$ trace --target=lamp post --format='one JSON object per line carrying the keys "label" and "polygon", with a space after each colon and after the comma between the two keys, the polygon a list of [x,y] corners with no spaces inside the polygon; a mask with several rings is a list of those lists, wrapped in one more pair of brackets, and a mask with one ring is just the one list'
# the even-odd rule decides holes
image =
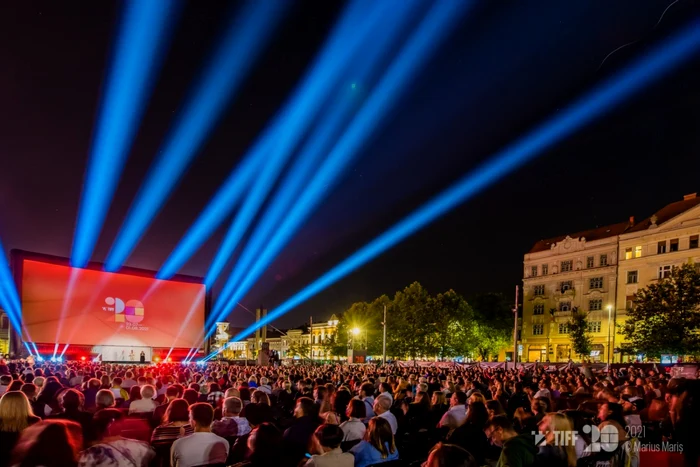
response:
{"label": "lamp post", "polygon": [[612,305],[608,305],[608,326],[607,349],[607,369],[608,373],[610,370],[611,347],[610,349],[611,342],[611,321]]}
{"label": "lamp post", "polygon": [[360,335],[361,331],[359,328],[355,327],[351,329],[351,334],[353,335],[352,344],[352,350],[355,350],[355,339]]}

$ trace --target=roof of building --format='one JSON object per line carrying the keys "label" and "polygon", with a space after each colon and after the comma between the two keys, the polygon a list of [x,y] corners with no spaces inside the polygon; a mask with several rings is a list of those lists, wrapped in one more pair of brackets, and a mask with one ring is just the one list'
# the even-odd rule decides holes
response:
{"label": "roof of building", "polygon": [[697,196],[697,192],[692,194],[685,195],[683,200],[668,204],[648,218],[634,225],[628,232],[637,232],[646,230],[654,223],[660,225],[694,207],[700,205],[700,197]]}
{"label": "roof of building", "polygon": [[600,227],[570,234],[566,234],[536,242],[528,253],[535,253],[550,250],[552,245],[562,241],[568,236],[573,239],[585,238],[588,241],[593,241],[618,235],[626,232],[630,226],[630,221]]}

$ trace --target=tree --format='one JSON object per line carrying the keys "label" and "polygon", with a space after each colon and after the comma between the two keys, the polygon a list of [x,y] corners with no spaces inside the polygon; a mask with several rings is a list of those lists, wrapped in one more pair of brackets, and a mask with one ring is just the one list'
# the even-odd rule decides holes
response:
{"label": "tree", "polygon": [[463,355],[464,346],[462,345],[473,320],[473,311],[464,298],[453,290],[435,296],[432,306],[432,320],[431,327],[432,334],[428,340],[428,354],[436,354],[441,360]]}
{"label": "tree", "polygon": [[572,311],[572,316],[569,322],[569,334],[572,346],[572,348],[582,359],[590,355],[592,344],[592,339],[589,332],[589,325],[586,312],[574,307]]}
{"label": "tree", "polygon": [[427,291],[417,281],[403,290],[396,293],[391,308],[391,317],[388,321],[388,351],[391,355],[401,357],[406,356],[413,360],[429,354],[428,337],[431,331],[432,313],[432,300]]}
{"label": "tree", "polygon": [[310,358],[311,351],[310,346],[307,342],[302,341],[300,342],[293,342],[290,346],[288,350],[288,355],[292,357],[298,357],[303,359]]}
{"label": "tree", "polygon": [[693,264],[684,264],[680,267],[673,267],[670,276],[649,285],[636,293],[633,307],[627,311],[627,318],[621,329],[628,343],[622,346],[626,352],[643,353],[649,358],[659,359],[662,354],[684,355],[700,353],[700,272]]}
{"label": "tree", "polygon": [[487,360],[492,356],[497,356],[501,350],[512,347],[513,331],[513,325],[514,319],[511,301],[502,294],[494,293],[478,294],[471,299],[470,303],[473,310],[475,323],[472,335],[471,346],[481,360]]}

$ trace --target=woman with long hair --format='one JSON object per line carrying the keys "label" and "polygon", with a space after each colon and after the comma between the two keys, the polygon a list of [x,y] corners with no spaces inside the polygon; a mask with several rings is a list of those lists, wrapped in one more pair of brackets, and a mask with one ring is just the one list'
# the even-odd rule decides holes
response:
{"label": "woman with long hair", "polygon": [[545,444],[540,446],[537,458],[545,465],[555,467],[576,467],[577,460],[574,443],[564,443],[556,437],[558,433],[573,433],[573,427],[571,421],[563,414],[550,412],[545,415],[538,425],[539,431],[545,436]]}
{"label": "woman with long hair", "polygon": [[122,403],[121,408],[124,408],[129,409],[132,402],[136,401],[137,400],[141,400],[142,398],[140,391],[140,386],[137,385],[133,385],[129,390],[129,396],[128,400],[127,400]]}
{"label": "woman with long hair", "polygon": [[369,422],[365,436],[365,439],[355,446],[350,451],[355,457],[355,467],[363,467],[388,461],[398,459],[399,455],[392,432],[391,426],[386,419],[378,417],[373,417]]}
{"label": "woman with long hair", "polygon": [[481,402],[472,402],[464,424],[454,430],[447,441],[451,444],[457,445],[465,449],[473,455],[480,465],[484,464],[486,455],[489,449],[489,442],[484,432],[487,421],[490,419],[488,411],[485,405]]}
{"label": "woman with long hair", "polygon": [[82,444],[82,428],[78,423],[67,420],[52,419],[36,423],[24,430],[12,454],[12,465],[19,467],[77,467],[77,461]]}
{"label": "woman with long hair", "polygon": [[409,433],[416,433],[421,430],[427,430],[433,427],[431,409],[431,402],[427,392],[419,391],[416,396],[414,401],[405,405],[406,430],[407,429]]}
{"label": "woman with long hair", "polygon": [[40,418],[33,414],[30,402],[24,393],[19,391],[7,391],[0,399],[0,467],[9,466],[10,454],[21,434],[28,427],[40,421]]}
{"label": "woman with long hair", "polygon": [[437,425],[443,416],[447,411],[449,407],[447,403],[447,399],[445,393],[440,391],[436,391],[432,393],[431,405],[432,419],[431,423],[433,427],[437,426]]}
{"label": "woman with long hair", "polygon": [[179,398],[173,400],[169,403],[164,416],[162,424],[153,431],[151,438],[151,444],[158,449],[159,446],[171,444],[173,441],[182,436],[186,436],[193,433],[194,429],[189,425],[189,406],[186,400]]}

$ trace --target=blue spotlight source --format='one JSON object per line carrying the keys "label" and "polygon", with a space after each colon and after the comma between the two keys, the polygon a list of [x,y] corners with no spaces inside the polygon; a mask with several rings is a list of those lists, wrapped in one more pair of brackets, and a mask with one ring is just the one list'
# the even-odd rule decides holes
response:
{"label": "blue spotlight source", "polygon": [[158,277],[165,280],[175,274],[223,221],[250,185],[256,172],[260,172],[253,189],[247,195],[246,201],[234,220],[211,265],[205,279],[205,284],[212,286],[237,245],[265,197],[274,180],[298,142],[303,136],[323,103],[328,91],[334,84],[346,60],[354,54],[358,45],[386,9],[387,2],[377,9],[368,0],[355,0],[347,7],[329,39],[316,60],[311,71],[290,99],[246,155],[241,163],[225,182],[192,227],[174,250],[159,272]]}
{"label": "blue spotlight source", "polygon": [[[309,180],[312,172],[319,164],[326,153],[355,108],[356,99],[352,95],[343,93],[337,103],[323,115],[323,119],[302,149],[293,166],[289,171],[272,201],[265,211],[255,230],[251,235],[232,272],[219,295],[218,301],[211,316],[216,317],[225,312],[224,306],[242,278],[267,242],[272,233],[287,214],[291,206]],[[412,16],[411,7],[419,6],[418,2],[404,4],[403,8],[393,14],[391,21],[382,25],[382,32],[379,37],[369,36],[364,52],[352,69],[353,75],[361,81],[366,81],[374,72],[401,30]]]}
{"label": "blue spotlight source", "polygon": [[240,86],[262,48],[271,36],[271,32],[289,3],[272,0],[247,1],[228,29],[216,51],[170,132],[135,199],[107,258],[105,266],[106,271],[116,271],[123,265],[148,227],[156,216],[223,112],[229,100]]}
{"label": "blue spotlight source", "polygon": [[44,360],[44,358],[40,355],[37,352],[36,360],[40,362],[43,362]]}
{"label": "blue spotlight source", "polygon": [[0,306],[6,311],[11,325],[16,332],[21,335],[22,327],[20,299],[8,264],[5,258],[5,250],[1,240],[0,242]]}
{"label": "blue spotlight source", "polygon": [[396,58],[359,113],[325,160],[310,183],[295,202],[291,210],[285,214],[284,222],[277,227],[274,235],[251,268],[246,267],[246,276],[233,295],[220,297],[214,309],[213,315],[217,318],[241,299],[293,235],[349,163],[355,157],[370,134],[378,128],[380,124],[441,40],[445,38],[472,3],[467,1],[453,2],[447,1],[435,3]]}
{"label": "blue spotlight source", "polygon": [[[233,341],[239,340],[252,333],[258,328],[266,325],[315,295],[443,215],[504,176],[512,172],[595,119],[602,116],[644,88],[664,76],[700,51],[700,20],[694,20],[690,25],[663,42],[646,55],[636,60],[630,65],[586,94],[523,137],[508,146],[427,203],[422,206],[290,298],[262,319],[233,337]],[[216,352],[206,357],[212,358]]]}
{"label": "blue spotlight source", "polygon": [[109,208],[110,203],[116,189],[131,146],[147,104],[150,92],[169,36],[168,32],[177,13],[179,2],[168,0],[129,0],[125,5],[114,49],[111,68],[106,83],[88,165],[73,243],[71,262],[74,267],[85,267],[90,259]]}

